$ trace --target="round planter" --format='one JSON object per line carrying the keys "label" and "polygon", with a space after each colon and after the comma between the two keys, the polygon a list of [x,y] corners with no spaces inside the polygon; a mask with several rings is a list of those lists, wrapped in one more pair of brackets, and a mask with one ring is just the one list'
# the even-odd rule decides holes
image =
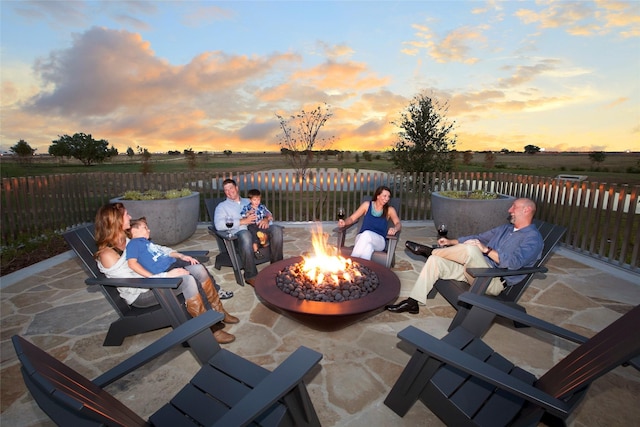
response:
{"label": "round planter", "polygon": [[193,235],[197,227],[199,216],[200,200],[198,192],[194,192],[190,195],[183,198],[154,200],[124,200],[120,197],[110,200],[111,203],[119,202],[123,203],[129,214],[134,219],[142,217],[146,217],[152,241],[158,244],[168,246],[174,245],[187,239]]}
{"label": "round planter", "polygon": [[465,199],[451,198],[443,196],[438,192],[433,192],[431,196],[431,201],[432,215],[435,227],[443,223],[447,225],[449,238],[455,238],[480,233],[496,227],[509,221],[509,216],[508,211],[516,197],[500,194],[497,199]]}

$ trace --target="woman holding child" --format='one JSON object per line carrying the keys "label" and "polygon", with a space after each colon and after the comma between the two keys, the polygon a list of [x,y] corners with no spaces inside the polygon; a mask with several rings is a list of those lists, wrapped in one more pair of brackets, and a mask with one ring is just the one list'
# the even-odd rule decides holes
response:
{"label": "woman holding child", "polygon": [[[144,258],[127,257],[127,245],[130,241],[127,235],[131,228],[131,218],[122,203],[111,203],[103,206],[98,210],[95,221],[95,237],[98,249],[95,255],[99,269],[108,277],[116,278],[163,277],[182,277],[182,284],[173,292],[184,295],[187,310],[194,318],[206,311],[198,289],[199,282],[212,307],[225,315],[224,323],[238,323],[238,319],[225,311],[211,277],[204,266],[194,259],[168,248],[156,245],[148,241],[149,231],[145,221],[138,221],[135,232],[137,237],[145,240],[161,255],[177,261],[182,259],[184,267],[169,266],[163,267],[160,273],[148,258],[143,261],[144,266],[138,261]],[[120,296],[130,305],[137,307],[149,307],[158,303],[150,289],[119,287]],[[211,328],[218,343],[229,343],[235,340],[235,337],[216,326]]]}

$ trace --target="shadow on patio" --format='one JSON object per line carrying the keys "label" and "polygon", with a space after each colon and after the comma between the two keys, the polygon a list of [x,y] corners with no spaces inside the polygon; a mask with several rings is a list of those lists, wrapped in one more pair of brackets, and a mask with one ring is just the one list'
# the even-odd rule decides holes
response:
{"label": "shadow on patio", "polygon": [[[235,292],[235,297],[225,301],[225,308],[241,319],[241,324],[226,326],[238,339],[225,347],[271,370],[301,344],[323,353],[322,370],[306,383],[323,426],[442,425],[422,404],[416,404],[404,418],[399,418],[382,403],[411,354],[398,347],[397,332],[411,324],[439,337],[445,334],[455,311],[439,295],[416,315],[383,312],[341,330],[332,332],[318,332],[271,311],[260,304],[251,286],[241,287],[236,285],[231,268],[213,269],[213,256],[208,267],[222,287]],[[117,317],[100,292],[88,292],[83,280],[87,277],[74,257],[2,288],[1,298],[2,360],[1,404],[2,420],[6,425],[39,426],[53,425],[27,394],[10,340],[13,334],[21,334],[88,377],[93,378],[165,333],[161,330],[129,338],[119,347],[103,347],[102,342],[109,324]],[[542,278],[535,280],[521,300],[529,313],[590,337],[634,305],[640,304],[640,281],[637,275],[601,266],[597,262],[562,249],[554,253],[547,265],[549,272]],[[144,418],[155,411],[167,396],[173,395],[200,367],[188,350],[179,347],[106,389]],[[640,417],[637,397],[640,392],[640,373],[631,368],[619,368],[595,382],[571,425],[633,425]],[[507,322],[497,322],[484,337],[488,343],[516,363],[537,374],[543,373],[574,346],[527,329],[514,330]],[[408,258],[403,249],[405,239],[427,242],[435,242],[435,230],[431,222],[405,223],[394,270],[402,282],[401,296],[407,295],[423,263]],[[285,231],[285,258],[311,250],[311,225],[287,224]],[[216,245],[203,226],[188,241],[175,247],[179,250],[209,249],[215,255]],[[325,231],[330,231],[334,224],[324,224]]]}

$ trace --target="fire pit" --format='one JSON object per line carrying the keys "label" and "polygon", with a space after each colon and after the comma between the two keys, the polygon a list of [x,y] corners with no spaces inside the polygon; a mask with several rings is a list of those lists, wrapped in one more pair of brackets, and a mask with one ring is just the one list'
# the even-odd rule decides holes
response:
{"label": "fire pit", "polygon": [[400,292],[400,282],[398,278],[390,269],[368,260],[354,258],[352,260],[374,273],[377,278],[374,289],[364,295],[354,299],[347,299],[336,301],[315,301],[303,298],[298,295],[293,296],[279,288],[276,283],[279,276],[285,271],[302,262],[306,258],[300,257],[295,257],[271,264],[260,272],[256,278],[255,291],[263,303],[273,310],[296,320],[312,328],[325,331],[336,330],[377,313],[382,310],[383,306],[395,300]]}

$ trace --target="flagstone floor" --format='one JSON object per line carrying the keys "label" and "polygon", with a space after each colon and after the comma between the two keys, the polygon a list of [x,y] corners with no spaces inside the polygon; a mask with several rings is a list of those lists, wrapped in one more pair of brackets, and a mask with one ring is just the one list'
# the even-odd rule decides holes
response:
{"label": "flagstone floor", "polygon": [[[252,287],[238,287],[229,268],[214,270],[215,242],[201,226],[189,240],[175,247],[180,250],[209,249],[213,255],[208,267],[222,287],[235,292],[235,297],[225,301],[226,309],[241,319],[241,324],[226,327],[238,339],[225,347],[271,370],[301,344],[323,353],[322,366],[306,379],[312,400],[324,426],[426,426],[443,425],[428,409],[418,402],[403,419],[397,416],[382,403],[410,356],[406,346],[400,346],[396,334],[407,325],[413,325],[439,337],[444,335],[455,311],[439,295],[416,315],[382,312],[338,331],[319,332],[269,310],[257,298]],[[13,334],[23,335],[88,377],[93,378],[165,333],[166,329],[128,338],[121,347],[102,347],[107,326],[117,317],[101,294],[88,290],[84,283],[86,275],[74,257],[43,269],[26,269],[15,283],[1,287],[1,422],[7,426],[48,426],[52,424],[26,391],[10,339]],[[564,248],[555,252],[547,265],[549,272],[530,286],[522,300],[529,313],[587,336],[593,335],[640,301],[640,276],[603,266],[595,260],[578,256]],[[181,387],[198,369],[198,363],[187,349],[177,348],[106,389],[143,417],[150,415]],[[620,367],[595,382],[570,424],[574,426],[635,426],[640,418],[640,373],[631,368]],[[507,322],[497,321],[486,335],[485,340],[515,363],[539,375],[543,373],[572,349],[573,345],[529,329],[514,329]],[[406,239],[429,243],[436,242],[435,230],[431,222],[405,223],[394,270],[402,282],[401,297],[407,296],[423,263],[408,256],[403,250]],[[287,223],[285,233],[285,258],[311,250],[311,225]],[[325,231],[330,231],[334,225],[324,224]]]}

